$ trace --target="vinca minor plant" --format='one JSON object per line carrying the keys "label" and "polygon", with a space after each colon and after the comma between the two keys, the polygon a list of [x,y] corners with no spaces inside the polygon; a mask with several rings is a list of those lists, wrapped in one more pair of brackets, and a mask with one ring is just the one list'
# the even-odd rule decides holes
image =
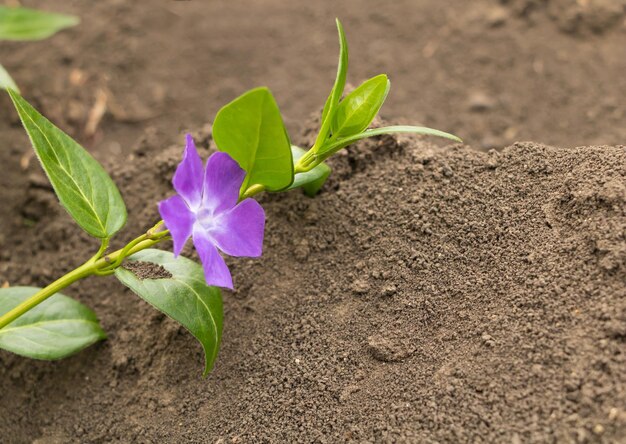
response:
{"label": "vinca minor plant", "polygon": [[[270,91],[263,87],[250,90],[225,106],[217,113],[213,125],[213,137],[218,149],[204,165],[189,134],[186,139],[186,147],[172,180],[175,194],[157,203],[162,220],[118,250],[109,251],[110,240],[125,225],[127,216],[124,202],[112,179],[90,154],[33,108],[13,88],[8,91],[36,153],[62,205],[82,229],[100,241],[100,248],[84,263],[44,288],[12,287],[0,289],[0,348],[28,357],[52,360],[70,355],[106,337],[92,310],[58,292],[72,283],[93,276],[114,276],[139,296],[188,329],[203,346],[205,354],[204,374],[208,373],[214,364],[221,339],[223,316],[220,288],[233,288],[233,280],[222,255],[256,257],[262,254],[265,218],[264,210],[253,197],[263,191],[282,192],[301,187],[308,196],[315,196],[331,172],[324,161],[347,145],[364,138],[398,132],[434,135],[460,141],[456,136],[424,127],[396,126],[368,129],[388,94],[390,83],[385,74],[371,78],[342,98],[348,66],[348,48],[341,23],[337,21],[340,39],[340,55],[336,80],[323,109],[319,132],[313,145],[307,150],[291,145],[277,105]],[[178,255],[190,237],[199,256],[201,265]],[[166,271],[154,276],[138,272],[145,264]],[[168,240],[173,241],[173,252],[152,248]]]}

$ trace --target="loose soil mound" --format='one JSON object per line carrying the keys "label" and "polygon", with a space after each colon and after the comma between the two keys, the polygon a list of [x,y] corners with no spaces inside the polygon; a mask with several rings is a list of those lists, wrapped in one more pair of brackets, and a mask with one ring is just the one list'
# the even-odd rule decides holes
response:
{"label": "loose soil mound", "polygon": [[[260,260],[230,260],[237,292],[225,294],[225,326],[223,344],[214,373],[202,380],[202,351],[190,334],[134,296],[113,279],[92,279],[65,291],[96,310],[110,338],[71,359],[49,364],[0,353],[0,428],[5,442],[110,442],[530,442],[618,442],[626,437],[626,291],[626,155],[624,147],[587,147],[565,150],[532,143],[518,143],[498,152],[481,153],[460,145],[439,149],[419,140],[387,138],[359,143],[331,162],[335,172],[320,196],[311,200],[297,192],[261,197],[267,214],[265,253]],[[10,283],[42,285],[74,265],[94,243],[78,232],[39,177],[33,175],[28,191],[5,214],[16,231],[6,239],[0,272]],[[171,192],[169,181],[181,153],[181,145],[164,150],[155,136],[147,134],[128,159],[116,159],[116,178],[128,203],[131,223],[124,236],[132,237],[156,220],[155,201]],[[201,131],[195,137],[203,149],[211,146],[209,132]],[[22,228],[24,216],[34,221],[33,228]]]}

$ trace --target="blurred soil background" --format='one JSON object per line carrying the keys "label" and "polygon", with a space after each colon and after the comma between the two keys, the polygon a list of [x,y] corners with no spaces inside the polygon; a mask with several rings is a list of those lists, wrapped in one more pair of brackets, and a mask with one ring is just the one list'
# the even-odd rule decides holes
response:
{"label": "blurred soil background", "polygon": [[[550,0],[240,1],[11,1],[7,3],[74,14],[83,22],[41,43],[0,43],[0,59],[32,104],[86,147],[113,172],[129,204],[131,220],[123,236],[134,236],[157,215],[151,203],[165,194],[186,130],[192,130],[204,148],[211,148],[209,124],[218,108],[249,88],[265,84],[272,89],[295,143],[305,144],[334,79],[338,48],[334,17],[342,19],[350,47],[350,84],[383,72],[389,75],[393,86],[381,114],[387,122],[421,124],[452,132],[464,138],[468,147],[444,148],[400,138],[362,143],[334,162],[337,172],[317,204],[296,195],[263,197],[270,227],[264,260],[235,265],[234,274],[241,288],[233,295],[226,294],[226,338],[215,373],[207,380],[199,379],[200,351],[189,335],[111,281],[90,281],[65,292],[95,308],[111,338],[69,360],[49,365],[0,353],[0,392],[7,401],[0,410],[2,442],[263,442],[342,442],[624,442],[626,426],[624,399],[624,339],[626,335],[624,240],[626,108],[626,2],[622,0]],[[0,203],[0,281],[15,285],[43,285],[69,268],[92,242],[80,234],[57,205],[7,97],[0,95]],[[311,285],[308,294],[298,295],[298,279]],[[313,280],[306,268],[314,268],[322,277]]]}
{"label": "blurred soil background", "polygon": [[[68,0],[63,2],[11,0],[4,2],[79,15],[83,23],[48,40],[30,43],[1,43],[0,59],[35,106],[101,159],[127,154],[147,129],[158,133],[163,146],[179,140],[181,131],[211,123],[217,109],[247,89],[264,84],[273,90],[291,134],[297,134],[312,113],[318,113],[334,80],[338,49],[334,18],[339,16],[346,28],[351,58],[348,82],[354,84],[382,72],[389,74],[393,87],[381,114],[388,121],[425,125],[456,133],[477,150],[499,149],[515,141],[531,140],[563,147],[623,143],[626,138],[626,0],[396,0],[388,2],[358,0],[309,2],[276,0],[250,1],[141,1],[110,0],[95,2]],[[7,194],[20,193],[28,175],[30,150],[7,96],[0,97],[1,162],[8,172],[0,177],[0,184]],[[2,220],[0,233],[9,229]]]}

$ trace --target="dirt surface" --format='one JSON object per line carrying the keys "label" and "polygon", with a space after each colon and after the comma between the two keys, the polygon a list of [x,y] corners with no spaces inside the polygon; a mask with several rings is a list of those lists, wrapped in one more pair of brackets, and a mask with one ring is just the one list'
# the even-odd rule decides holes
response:
{"label": "dirt surface", "polygon": [[[499,152],[481,153],[459,145],[443,150],[419,141],[387,139],[362,143],[333,161],[334,175],[319,198],[309,199],[297,192],[262,197],[267,214],[265,253],[261,260],[230,260],[237,292],[225,294],[225,324],[223,345],[214,371],[207,380],[201,378],[202,350],[190,335],[111,279],[92,279],[66,291],[97,310],[110,339],[70,359],[55,363],[42,363],[0,353],[0,382],[4,400],[0,428],[11,433],[10,441],[65,442],[309,442],[370,441],[393,442],[618,442],[626,436],[626,291],[626,154],[624,146],[560,149],[522,142]],[[52,192],[31,186],[23,200],[48,209],[33,229],[22,228],[10,242],[10,252],[30,261],[3,263],[3,273],[10,282],[41,285],[76,264],[76,250],[93,245],[57,206]],[[129,158],[118,165],[115,176],[129,205],[130,221],[144,220],[148,229],[158,216],[152,202],[170,193],[169,181],[182,151],[180,145],[163,150],[157,138],[148,135]],[[206,131],[195,134],[200,146],[208,146]]]}
{"label": "dirt surface", "polygon": [[[45,42],[0,45],[0,62],[12,73],[28,99],[105,163],[121,188],[129,208],[129,226],[121,235],[130,239],[155,223],[157,202],[170,192],[169,181],[181,153],[181,130],[203,128],[221,105],[250,87],[265,84],[273,90],[295,142],[306,145],[312,127],[301,123],[320,108],[333,81],[337,49],[333,18],[342,18],[351,45],[351,83],[385,71],[394,84],[382,114],[395,123],[419,123],[460,134],[472,147],[442,148],[405,138],[364,142],[333,161],[334,175],[314,201],[296,193],[262,197],[268,217],[264,258],[230,261],[237,291],[225,294],[225,337],[214,373],[201,380],[202,351],[191,335],[137,298],[113,279],[91,279],[64,291],[95,309],[110,339],[64,361],[44,364],[0,352],[1,442],[457,442],[626,442],[626,188],[626,100],[626,20],[622,0],[396,1],[381,5],[374,1],[262,2],[46,1],[23,4],[80,15],[84,23]],[[34,159],[7,97],[0,97],[0,203],[0,280],[15,285],[44,285],[76,265],[97,245],[78,230],[60,208]],[[201,147],[211,145],[207,128],[194,132]],[[558,148],[515,140],[539,140]]]}
{"label": "dirt surface", "polygon": [[167,279],[172,277],[171,273],[169,272],[163,267],[154,263],[137,261],[128,261],[123,264],[124,268],[128,270],[133,272],[138,278],[142,280],[147,279]]}

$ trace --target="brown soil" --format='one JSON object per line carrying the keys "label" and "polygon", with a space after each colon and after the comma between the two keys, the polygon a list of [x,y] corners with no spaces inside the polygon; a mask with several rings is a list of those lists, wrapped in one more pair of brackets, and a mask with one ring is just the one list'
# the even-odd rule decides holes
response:
{"label": "brown soil", "polygon": [[137,261],[128,261],[123,264],[123,268],[127,269],[133,272],[138,278],[142,280],[147,279],[167,279],[172,277],[172,274],[163,267],[159,265],[153,263]]}
{"label": "brown soil", "polygon": [[[155,202],[170,192],[169,180],[180,155],[180,129],[203,127],[219,106],[248,87],[264,83],[273,89],[293,135],[303,126],[297,123],[319,108],[332,81],[337,52],[332,17],[342,17],[351,45],[353,82],[381,71],[389,72],[394,85],[383,114],[395,121],[418,122],[458,133],[477,148],[501,148],[519,139],[534,139],[561,146],[607,145],[564,149],[523,142],[489,153],[458,146],[442,149],[406,138],[364,142],[333,160],[334,174],[321,195],[313,201],[297,193],[262,197],[268,217],[264,258],[231,261],[237,292],[225,294],[225,337],[214,373],[201,379],[202,351],[191,335],[127,291],[112,278],[88,280],[65,291],[96,310],[110,338],[70,359],[50,364],[0,353],[1,442],[430,442],[624,442],[626,438],[626,149],[625,57],[626,30],[623,1],[455,1],[389,1],[383,10],[366,1],[324,2],[127,2],[23,2],[30,6],[75,12],[84,23],[43,43],[2,45],[0,60],[12,72],[27,97],[108,165],[128,202],[130,222],[122,237],[130,238],[155,223]],[[15,285],[43,285],[75,265],[95,246],[58,206],[36,163],[27,161],[28,143],[5,96],[0,99],[1,176],[0,279]],[[95,127],[87,124],[94,102],[107,103],[104,118]],[[207,129],[195,132],[200,146],[211,145]],[[305,128],[301,143],[312,136]]]}
{"label": "brown soil", "polygon": [[[239,442],[436,441],[538,442],[578,440],[617,442],[626,432],[625,387],[626,280],[626,147],[559,149],[530,143],[516,144],[499,152],[481,153],[459,146],[440,151],[423,142],[386,140],[363,142],[333,162],[334,174],[324,193],[313,201],[296,192],[262,197],[268,220],[265,254],[261,260],[232,260],[237,292],[225,295],[225,325],[223,345],[215,371],[205,380],[201,378],[201,348],[181,327],[153,310],[112,279],[93,279],[67,291],[96,309],[110,339],[70,359],[56,363],[35,362],[0,353],[3,399],[2,430],[10,430],[18,443],[41,436],[65,441],[146,441]],[[30,186],[24,200],[48,209],[35,230],[22,228],[11,242],[13,254],[32,260],[4,264],[10,282],[40,285],[76,264],[76,250],[93,245],[56,206],[52,192]],[[131,220],[145,220],[147,229],[157,218],[154,201],[170,193],[169,179],[181,153],[180,144],[164,150],[156,139],[147,138],[114,174],[128,202]],[[207,146],[208,134],[196,133],[200,146]]]}

